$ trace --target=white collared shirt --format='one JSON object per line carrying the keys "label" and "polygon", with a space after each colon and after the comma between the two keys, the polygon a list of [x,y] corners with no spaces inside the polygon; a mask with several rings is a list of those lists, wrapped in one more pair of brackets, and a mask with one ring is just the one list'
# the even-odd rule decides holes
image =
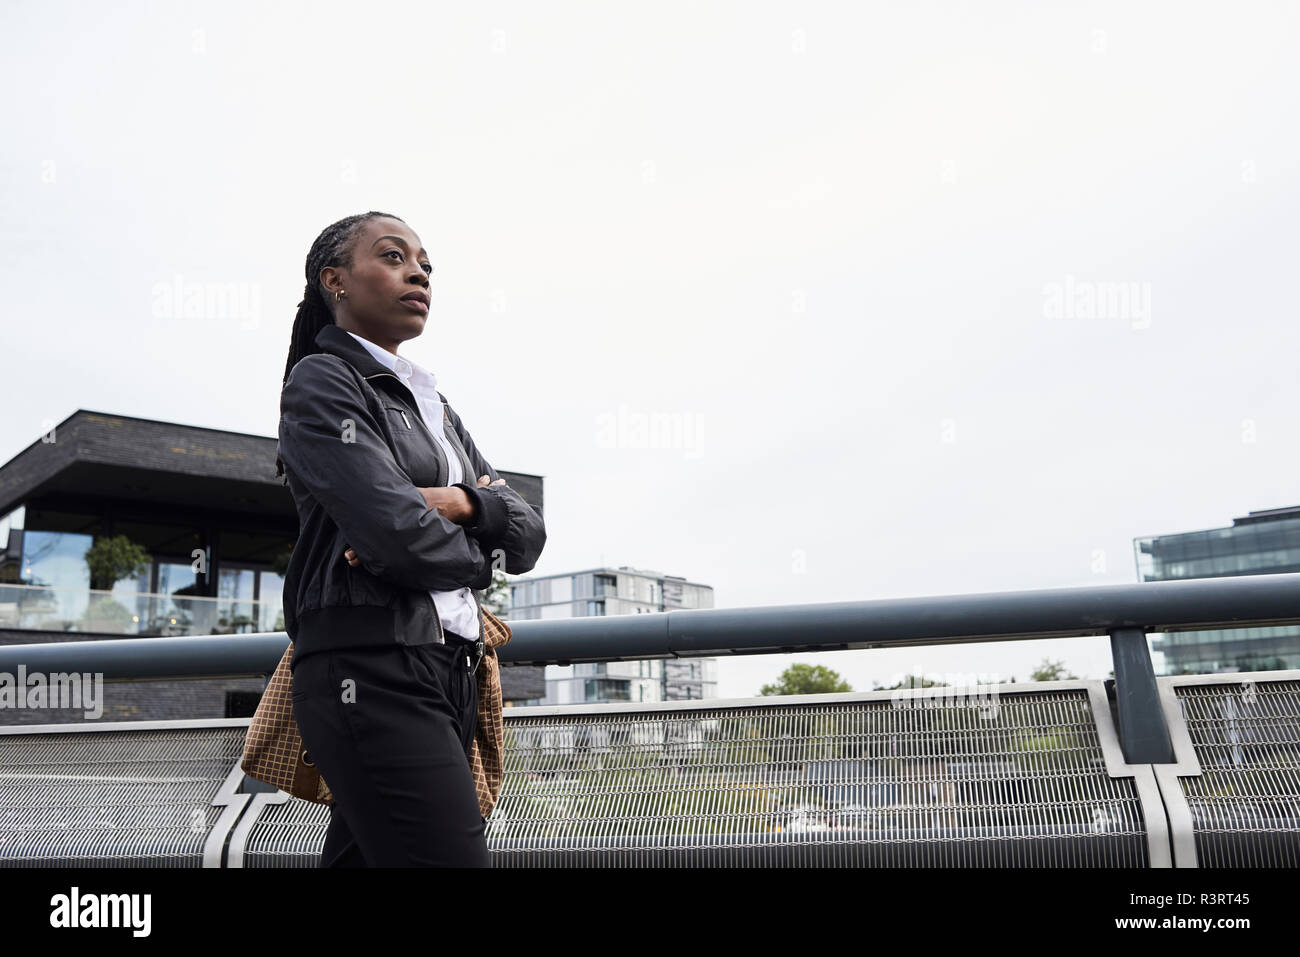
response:
{"label": "white collared shirt", "polygon": [[[393,354],[352,332],[344,329],[374,357],[401,379],[415,397],[423,420],[444,451],[449,471],[448,486],[461,482],[472,484],[478,481],[476,477],[465,479],[459,458],[446,438],[443,421],[445,412],[437,391],[436,376],[430,371],[404,358]],[[473,641],[480,637],[477,606],[469,587],[448,591],[430,591],[444,628]]]}

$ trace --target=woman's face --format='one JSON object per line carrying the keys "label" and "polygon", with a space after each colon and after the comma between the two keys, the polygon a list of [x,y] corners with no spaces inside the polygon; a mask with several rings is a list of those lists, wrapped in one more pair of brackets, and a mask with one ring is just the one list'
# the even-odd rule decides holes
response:
{"label": "woman's face", "polygon": [[335,305],[336,323],[341,327],[371,341],[395,354],[399,343],[420,336],[428,317],[431,264],[418,236],[405,223],[389,218],[377,218],[364,223],[354,241],[351,268],[327,267],[321,271],[321,280],[329,291],[330,300],[338,289],[345,289],[345,296]]}

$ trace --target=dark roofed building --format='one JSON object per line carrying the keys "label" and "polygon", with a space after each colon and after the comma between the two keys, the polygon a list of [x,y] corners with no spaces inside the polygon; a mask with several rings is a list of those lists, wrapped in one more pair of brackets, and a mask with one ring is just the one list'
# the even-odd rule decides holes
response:
{"label": "dark roofed building", "polygon": [[[275,474],[276,438],[78,409],[0,468],[0,644],[172,635],[230,634],[283,631],[282,576],[297,533],[297,517],[291,494]],[[250,716],[263,688],[262,678],[105,683],[103,720]],[[503,695],[508,702],[538,697],[543,693],[543,667],[518,667],[502,669]],[[82,711],[0,709],[0,724],[36,724],[82,720]],[[503,478],[540,511],[543,481],[540,476],[502,471]],[[139,549],[135,556],[111,544],[119,535]],[[132,569],[130,558],[143,559]]]}

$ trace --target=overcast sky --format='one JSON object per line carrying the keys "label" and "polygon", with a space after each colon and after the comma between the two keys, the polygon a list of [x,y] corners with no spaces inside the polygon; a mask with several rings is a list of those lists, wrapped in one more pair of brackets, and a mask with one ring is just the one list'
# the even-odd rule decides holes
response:
{"label": "overcast sky", "polygon": [[[7,414],[0,418],[0,462],[79,408],[275,436],[284,364],[309,244],[334,219],[372,209],[398,214],[419,234],[435,268],[427,330],[399,352],[429,367],[494,467],[544,475],[548,540],[537,575],[610,564],[649,568],[713,586],[719,608],[1135,582],[1134,537],[1232,524],[1232,517],[1300,502],[1300,336],[1295,291],[1300,216],[1298,10],[1291,4],[1044,4],[588,3],[77,3],[6,2],[1,8],[4,151],[0,154],[0,279]],[[736,659],[719,663],[720,696],[753,695],[793,660],[829,664],[860,690],[911,672],[1026,676],[1047,655],[1084,677],[1105,678],[1112,662],[1101,638]],[[234,304],[193,317],[168,303],[166,290],[191,283]],[[638,440],[636,417],[657,415],[677,429]]]}

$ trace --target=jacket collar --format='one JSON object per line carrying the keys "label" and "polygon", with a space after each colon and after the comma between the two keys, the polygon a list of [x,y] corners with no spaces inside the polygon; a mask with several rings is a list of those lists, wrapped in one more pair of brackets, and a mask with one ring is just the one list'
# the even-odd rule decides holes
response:
{"label": "jacket collar", "polygon": [[[332,323],[322,327],[313,340],[321,351],[340,357],[347,361],[374,387],[388,387],[400,390],[412,410],[419,410],[419,405],[412,391],[393,371],[378,360],[346,331]],[[439,391],[439,401],[446,402]]]}
{"label": "jacket collar", "polygon": [[314,339],[315,344],[321,351],[343,358],[351,364],[365,377],[381,373],[393,374],[391,369],[387,368],[346,332],[331,322],[320,329]]}

